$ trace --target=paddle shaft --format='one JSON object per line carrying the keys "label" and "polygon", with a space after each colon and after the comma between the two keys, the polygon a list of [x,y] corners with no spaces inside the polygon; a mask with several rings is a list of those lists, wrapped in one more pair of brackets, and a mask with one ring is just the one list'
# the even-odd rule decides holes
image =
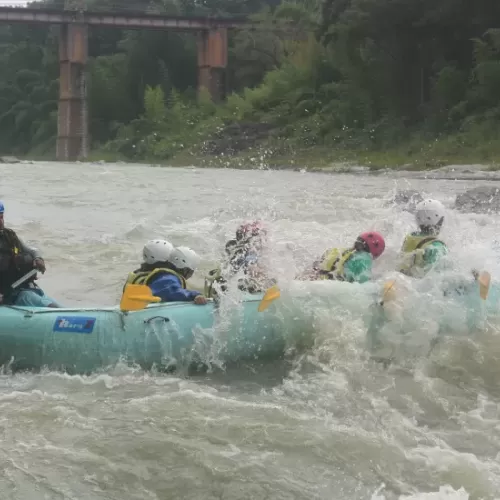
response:
{"label": "paddle shaft", "polygon": [[37,269],[33,269],[19,279],[11,285],[11,288],[14,289],[16,288],[24,282],[36,274],[38,271]]}

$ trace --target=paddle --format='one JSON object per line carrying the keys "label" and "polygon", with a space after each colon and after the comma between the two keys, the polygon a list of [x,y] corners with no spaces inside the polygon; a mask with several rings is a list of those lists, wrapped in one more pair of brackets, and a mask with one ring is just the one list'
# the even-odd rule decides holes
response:
{"label": "paddle", "polygon": [[488,296],[491,280],[491,276],[489,272],[485,271],[482,271],[476,279],[478,281],[479,285],[479,290],[480,296],[482,300],[486,300],[487,296]]}
{"label": "paddle", "polygon": [[[486,300],[488,295],[491,281],[491,274],[487,271],[482,271],[480,274],[477,270],[473,270],[473,275],[475,279],[479,284],[479,293],[482,300]],[[384,283],[384,291],[382,299],[379,305],[384,305],[384,303],[394,298],[396,293],[394,285],[396,284],[396,280],[390,280]]]}
{"label": "paddle", "polygon": [[144,309],[149,303],[162,301],[159,297],[153,296],[150,288],[145,285],[128,284],[125,288],[120,303],[120,309],[123,311],[135,311]]}
{"label": "paddle", "polygon": [[36,274],[38,271],[37,269],[33,269],[20,278],[11,285],[11,288],[14,289],[16,288],[24,282]]}
{"label": "paddle", "polygon": [[393,279],[388,281],[384,283],[384,291],[381,302],[379,303],[382,307],[383,306],[385,302],[395,298],[395,289],[394,287],[397,281]]}
{"label": "paddle", "polygon": [[[27,273],[12,284],[11,287],[12,290],[16,289],[17,287],[30,278],[35,275],[38,271],[37,269],[33,269]],[[3,305],[3,298],[1,302]]]}
{"label": "paddle", "polygon": [[[280,297],[280,291],[277,285],[275,285],[268,289],[265,294],[258,307],[258,312],[264,312],[274,301]],[[479,292],[482,300],[486,300],[488,294],[491,281],[491,276],[489,272],[483,271],[475,277],[479,284]],[[384,290],[382,299],[380,303],[383,306],[385,302],[387,302],[394,298],[396,294],[395,288],[396,280],[392,279],[384,283]]]}
{"label": "paddle", "polygon": [[258,312],[262,312],[266,310],[272,303],[273,302],[281,296],[280,291],[279,286],[275,285],[273,286],[267,290],[258,307]]}
{"label": "paddle", "polygon": [[[258,307],[258,312],[262,312],[266,310],[274,301],[280,297],[280,290],[277,285],[275,285],[268,289],[265,294]],[[384,285],[384,293],[381,302],[378,304],[382,305],[389,300],[394,298],[395,294],[394,285],[396,284],[396,280],[388,280]]]}

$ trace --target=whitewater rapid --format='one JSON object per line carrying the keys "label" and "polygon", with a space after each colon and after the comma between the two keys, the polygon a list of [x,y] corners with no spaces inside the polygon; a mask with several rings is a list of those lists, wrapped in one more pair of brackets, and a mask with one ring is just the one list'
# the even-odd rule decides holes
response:
{"label": "whitewater rapid", "polygon": [[[335,315],[325,309],[318,317],[317,330],[306,348],[291,349],[284,361],[267,364],[257,363],[192,378],[144,372],[136,368],[119,365],[87,377],[52,372],[11,374],[7,369],[0,379],[0,451],[0,495],[2,499],[202,499],[455,500],[500,498],[500,342],[495,322],[473,337],[461,337],[449,343],[433,358],[415,357],[411,365],[384,366],[369,359],[364,348],[366,332],[355,314]],[[330,175],[293,172],[157,168],[139,165],[24,163],[1,166],[0,198],[6,205],[6,223],[43,252],[48,270],[38,284],[66,305],[111,305],[117,303],[126,274],[137,266],[142,246],[148,239],[163,238],[195,248],[205,260],[194,282],[202,287],[204,273],[216,263],[240,221],[261,217],[269,226],[274,247],[273,263],[283,280],[290,279],[331,245],[349,245],[359,233],[373,228],[386,236],[387,250],[375,266],[375,278],[381,279],[391,271],[404,235],[413,228],[413,215],[390,202],[397,189],[415,189],[446,204],[448,212],[442,235],[450,247],[457,273],[467,275],[474,266],[499,276],[499,215],[461,214],[452,208],[456,194],[485,182],[413,179],[351,175]]]}

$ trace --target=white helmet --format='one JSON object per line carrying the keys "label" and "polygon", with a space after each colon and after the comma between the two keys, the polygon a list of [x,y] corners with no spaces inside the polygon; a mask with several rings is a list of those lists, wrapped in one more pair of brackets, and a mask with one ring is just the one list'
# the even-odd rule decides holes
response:
{"label": "white helmet", "polygon": [[171,255],[174,247],[171,243],[165,240],[152,240],[147,242],[143,249],[143,262],[147,264],[153,264],[157,262],[164,262],[169,261]]}
{"label": "white helmet", "polygon": [[416,209],[416,221],[419,226],[428,226],[432,227],[438,225],[441,220],[444,219],[445,213],[445,209],[441,202],[436,200],[426,199],[417,204]]}
{"label": "white helmet", "polygon": [[172,252],[169,259],[172,264],[179,270],[186,269],[190,270],[194,272],[201,262],[201,258],[191,249],[187,247],[176,247]]}

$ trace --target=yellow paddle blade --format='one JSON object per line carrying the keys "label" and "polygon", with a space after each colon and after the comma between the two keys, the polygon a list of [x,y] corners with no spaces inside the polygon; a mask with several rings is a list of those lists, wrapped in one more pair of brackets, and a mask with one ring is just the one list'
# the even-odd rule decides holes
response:
{"label": "yellow paddle blade", "polygon": [[486,300],[487,296],[488,296],[491,280],[491,276],[489,272],[485,271],[482,271],[478,278],[479,286],[479,290],[480,296],[482,300]]}
{"label": "yellow paddle blade", "polygon": [[382,303],[384,303],[394,299],[396,296],[396,290],[395,288],[396,280],[390,280],[384,283],[384,291],[382,299]]}
{"label": "yellow paddle blade", "polygon": [[271,304],[273,301],[280,297],[280,290],[277,285],[274,285],[266,291],[266,292],[258,307],[258,312],[262,312],[266,310]]}
{"label": "yellow paddle blade", "polygon": [[120,309],[123,311],[134,311],[144,309],[149,303],[162,301],[159,297],[153,296],[150,288],[145,285],[140,285],[128,284],[126,286],[120,302]]}

